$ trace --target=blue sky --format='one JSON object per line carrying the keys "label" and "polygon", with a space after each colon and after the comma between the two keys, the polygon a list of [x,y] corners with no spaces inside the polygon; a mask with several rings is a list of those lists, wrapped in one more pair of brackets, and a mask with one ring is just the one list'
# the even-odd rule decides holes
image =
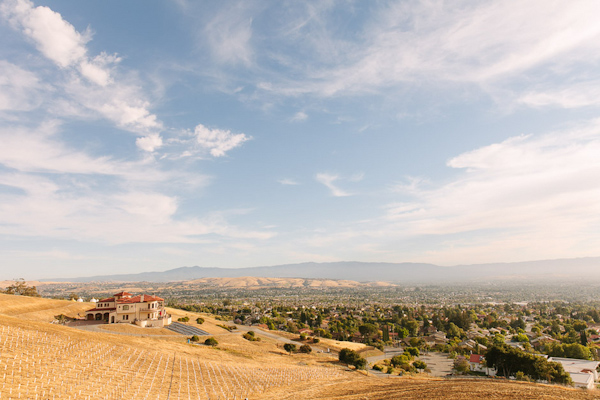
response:
{"label": "blue sky", "polygon": [[600,220],[600,1],[373,1],[237,2],[163,1],[93,2],[4,0],[0,6],[0,278],[43,278],[161,270],[184,266],[244,267],[313,261],[419,261],[445,265],[599,256]]}

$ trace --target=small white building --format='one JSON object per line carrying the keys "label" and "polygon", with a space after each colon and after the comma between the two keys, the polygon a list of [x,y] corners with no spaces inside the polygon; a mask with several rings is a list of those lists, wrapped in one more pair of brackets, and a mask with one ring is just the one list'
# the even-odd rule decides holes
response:
{"label": "small white building", "polygon": [[595,388],[595,383],[599,377],[597,369],[600,364],[600,361],[593,361],[578,359],[554,357],[549,357],[548,361],[560,363],[565,371],[570,375],[575,386],[584,388],[593,389]]}
{"label": "small white building", "polygon": [[595,383],[593,378],[593,374],[589,373],[573,372],[568,372],[571,378],[575,387],[583,388],[588,389],[595,389]]}

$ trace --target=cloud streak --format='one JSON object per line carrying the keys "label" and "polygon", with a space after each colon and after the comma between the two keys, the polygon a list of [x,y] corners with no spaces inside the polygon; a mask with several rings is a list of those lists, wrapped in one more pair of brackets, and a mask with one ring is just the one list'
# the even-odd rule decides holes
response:
{"label": "cloud streak", "polygon": [[334,174],[324,173],[318,173],[315,178],[317,181],[327,187],[330,191],[332,196],[337,197],[342,197],[351,196],[352,194],[343,190],[336,185],[334,183],[340,179],[339,175]]}

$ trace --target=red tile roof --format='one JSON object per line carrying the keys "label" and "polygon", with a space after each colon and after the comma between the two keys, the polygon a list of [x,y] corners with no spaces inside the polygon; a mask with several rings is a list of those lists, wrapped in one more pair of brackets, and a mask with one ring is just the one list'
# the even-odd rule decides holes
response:
{"label": "red tile roof", "polygon": [[483,356],[481,355],[472,354],[470,357],[469,362],[479,364],[483,360]]}
{"label": "red tile roof", "polygon": [[123,292],[125,291],[118,293],[114,295],[115,297],[118,296],[131,296],[131,294],[127,292]]}
{"label": "red tile roof", "polygon": [[[163,301],[165,300],[161,298],[156,296],[148,295],[140,295],[130,298],[125,298],[117,300],[117,303],[122,304],[142,303],[157,301]],[[144,297],[142,302],[142,296]]]}
{"label": "red tile roof", "polygon": [[113,302],[115,301],[114,297],[110,297],[112,298],[108,298],[97,301],[99,302]]}

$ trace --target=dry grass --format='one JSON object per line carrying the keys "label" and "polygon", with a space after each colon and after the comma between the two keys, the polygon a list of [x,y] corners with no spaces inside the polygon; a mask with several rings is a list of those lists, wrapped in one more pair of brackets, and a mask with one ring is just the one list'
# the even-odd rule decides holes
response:
{"label": "dry grass", "polygon": [[[32,316],[61,313],[56,310],[73,310],[72,306],[86,306],[79,303],[0,295],[0,312],[7,313],[0,320],[0,398],[44,399],[121,399],[125,398],[154,399],[223,399],[242,398],[271,400],[280,399],[460,399],[466,398],[583,400],[600,398],[597,393],[559,387],[486,379],[455,379],[447,380],[422,377],[378,378],[344,370],[328,354],[288,355],[281,349],[281,343],[266,338],[259,342],[248,342],[237,333],[228,333],[215,325],[222,322],[202,314],[206,321],[200,328],[218,331],[218,348],[186,344],[185,337],[139,337],[90,332],[31,320]],[[188,314],[191,319],[198,314],[181,312],[181,316]],[[351,343],[338,342],[341,347],[348,347]],[[123,325],[117,325],[115,329],[128,329]]]}
{"label": "dry grass", "polygon": [[[302,398],[308,398],[316,400],[334,400],[338,399],[351,400],[395,400],[399,399],[414,400],[420,399],[442,400],[484,399],[505,400],[539,400],[588,400],[600,398],[600,394],[583,390],[544,385],[488,379],[451,379],[447,380],[426,378],[392,378],[386,379],[359,377],[355,375],[350,382],[333,382],[320,386],[316,386],[305,389],[302,393]],[[282,391],[270,397],[264,399],[294,399],[296,395],[286,394]]]}
{"label": "dry grass", "polygon": [[[201,313],[197,313],[171,308],[167,308],[167,312],[172,315],[172,321],[176,321],[182,317],[189,317],[189,322],[183,324],[196,327],[204,331],[213,335],[218,335],[228,333],[230,332],[216,325],[227,325],[228,323],[224,321],[220,321],[215,319],[212,315]],[[206,321],[202,324],[197,324],[196,320],[199,316]]]}
{"label": "dry grass", "polygon": [[332,339],[320,338],[319,346],[324,347],[330,348],[332,350],[338,351],[344,348],[346,348],[357,351],[363,351],[368,347],[364,345],[366,344],[350,342],[342,341],[337,341]]}
{"label": "dry grass", "polygon": [[136,325],[130,324],[107,324],[105,325],[101,325],[99,326],[101,330],[105,330],[109,332],[126,333],[134,334],[139,335],[148,335],[152,336],[156,335],[181,336],[177,333],[172,331],[165,328],[143,328]]}
{"label": "dry grass", "polygon": [[145,338],[146,345],[141,347],[135,338],[123,337],[78,331],[60,326],[32,324],[28,327],[8,316],[0,323],[0,371],[0,393],[5,393],[11,398],[108,399],[136,398],[155,399],[191,399],[238,398],[242,397],[263,398],[263,394],[275,388],[292,384],[299,381],[310,382],[335,378],[340,374],[336,369],[294,365],[288,362],[284,356],[279,356],[282,362],[270,363],[257,362],[247,358],[242,358],[222,350]]}
{"label": "dry grass", "polygon": [[70,317],[84,316],[86,310],[93,308],[95,305],[91,303],[69,301],[67,300],[57,300],[0,294],[0,314],[13,316],[34,321],[43,321],[48,322],[52,321],[55,315],[63,314]]}

